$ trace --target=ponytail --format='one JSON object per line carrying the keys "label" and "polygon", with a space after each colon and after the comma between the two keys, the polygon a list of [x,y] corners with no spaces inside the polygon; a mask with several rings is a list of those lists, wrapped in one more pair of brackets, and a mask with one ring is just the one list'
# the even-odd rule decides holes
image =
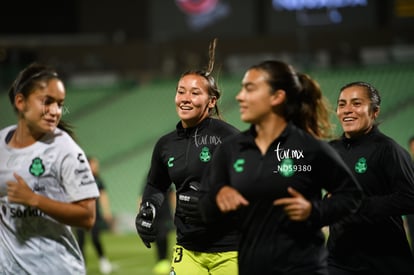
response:
{"label": "ponytail", "polygon": [[[214,38],[209,45],[209,59],[208,64],[206,69],[202,70],[191,70],[187,71],[181,75],[181,78],[187,75],[198,75],[203,77],[207,80],[208,84],[207,90],[210,97],[216,97],[217,103],[221,96],[221,92],[214,77],[211,75],[214,69],[215,61],[215,50],[217,43],[217,38]],[[215,116],[220,119],[222,119],[221,114],[219,110],[218,104],[215,104],[214,108],[210,110],[210,115]]]}
{"label": "ponytail", "polygon": [[326,139],[332,137],[332,132],[333,128],[330,119],[330,114],[332,113],[332,109],[327,99],[323,95],[321,90],[319,84],[308,75],[303,73],[297,73],[299,81],[301,84],[301,89],[298,96],[299,109],[296,116],[293,118],[293,122],[301,128],[316,137]]}
{"label": "ponytail", "polygon": [[267,60],[250,67],[250,69],[256,69],[265,71],[268,76],[266,80],[270,86],[273,92],[281,89],[286,92],[286,99],[282,110],[277,111],[288,121],[290,121],[303,130],[318,138],[330,138],[333,128],[330,122],[330,114],[332,110],[329,105],[327,100],[323,97],[319,84],[306,74],[296,72],[290,64],[281,61],[271,60]]}

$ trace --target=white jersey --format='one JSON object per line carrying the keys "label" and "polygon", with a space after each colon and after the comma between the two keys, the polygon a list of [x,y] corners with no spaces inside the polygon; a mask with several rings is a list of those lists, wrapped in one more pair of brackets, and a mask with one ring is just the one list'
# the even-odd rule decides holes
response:
{"label": "white jersey", "polygon": [[84,152],[66,132],[56,128],[55,133],[46,135],[43,139],[27,147],[18,149],[9,147],[5,138],[12,133],[17,126],[10,126],[0,131],[0,274],[60,274],[85,274],[85,264],[79,247],[70,227],[55,220],[38,209],[14,203],[9,203],[7,195],[7,181],[16,181],[12,173],[18,173],[34,192],[58,201],[67,202],[73,202],[88,198],[95,198],[99,196],[99,192]]}

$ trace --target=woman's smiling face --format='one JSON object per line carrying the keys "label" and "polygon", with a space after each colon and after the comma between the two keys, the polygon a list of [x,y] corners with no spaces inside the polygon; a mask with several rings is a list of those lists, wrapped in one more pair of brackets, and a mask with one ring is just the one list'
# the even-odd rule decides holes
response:
{"label": "woman's smiling face", "polygon": [[372,110],[372,104],[365,87],[359,86],[351,86],[344,89],[339,95],[337,107],[337,116],[341,124],[346,137],[350,138],[364,134],[370,130],[374,124],[375,120],[379,113],[379,109]]}
{"label": "woman's smiling face", "polygon": [[175,99],[176,109],[178,115],[182,122],[184,128],[193,127],[209,116],[210,109],[214,108],[216,102],[216,98],[209,95],[208,90],[208,81],[202,76],[194,74],[190,74],[182,77],[179,81],[177,87]]}
{"label": "woman's smiling face", "polygon": [[21,94],[17,95],[15,101],[20,114],[19,115],[32,134],[39,136],[45,133],[54,131],[58,124],[62,116],[65,96],[65,89],[63,83],[57,79],[52,79],[48,81],[41,81],[36,89],[26,98]]}

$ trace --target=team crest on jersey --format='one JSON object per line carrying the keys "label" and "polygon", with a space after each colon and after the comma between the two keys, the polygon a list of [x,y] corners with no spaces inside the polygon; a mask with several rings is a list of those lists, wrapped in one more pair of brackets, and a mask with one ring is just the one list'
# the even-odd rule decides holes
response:
{"label": "team crest on jersey", "polygon": [[286,177],[290,177],[294,175],[295,171],[293,168],[294,167],[294,163],[293,159],[289,158],[285,158],[287,159],[283,159],[280,165],[279,172],[282,176]]}
{"label": "team crest on jersey", "polygon": [[209,162],[211,159],[211,154],[208,147],[203,147],[201,152],[199,156],[201,161],[204,162]]}
{"label": "team crest on jersey", "polygon": [[357,163],[356,163],[354,168],[356,173],[361,174],[366,172],[368,167],[367,164],[366,158],[362,157],[358,159]]}
{"label": "team crest on jersey", "polygon": [[29,169],[29,172],[33,175],[37,177],[41,176],[45,171],[45,168],[42,161],[43,160],[38,157],[37,157],[32,160],[32,163]]}
{"label": "team crest on jersey", "polygon": [[171,267],[171,271],[170,269],[169,275],[176,275],[176,272],[174,271],[174,267]]}

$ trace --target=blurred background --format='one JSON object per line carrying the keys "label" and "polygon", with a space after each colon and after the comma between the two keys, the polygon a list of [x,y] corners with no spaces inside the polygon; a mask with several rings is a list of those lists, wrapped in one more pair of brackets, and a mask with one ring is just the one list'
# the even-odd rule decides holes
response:
{"label": "blurred background", "polygon": [[352,81],[361,80],[370,82],[379,89],[383,100],[380,117],[382,130],[406,148],[408,139],[414,132],[414,1],[408,0],[206,0],[128,0],[106,1],[91,0],[57,1],[46,0],[42,1],[11,1],[2,10],[0,18],[0,128],[15,123],[16,119],[7,96],[8,89],[19,71],[33,61],[45,62],[56,67],[65,80],[67,92],[65,120],[74,125],[79,143],[86,153],[97,157],[101,164],[101,175],[106,184],[118,232],[133,232],[137,205],[149,164],[153,146],[160,136],[174,129],[178,121],[174,105],[175,87],[181,73],[189,69],[206,67],[209,42],[217,36],[215,76],[223,92],[220,106],[226,120],[241,129],[248,128],[239,119],[238,106],[234,98],[239,89],[243,74],[248,67],[266,59],[278,59],[293,64],[297,70],[308,73],[319,82],[325,94],[334,107],[340,86]]}

